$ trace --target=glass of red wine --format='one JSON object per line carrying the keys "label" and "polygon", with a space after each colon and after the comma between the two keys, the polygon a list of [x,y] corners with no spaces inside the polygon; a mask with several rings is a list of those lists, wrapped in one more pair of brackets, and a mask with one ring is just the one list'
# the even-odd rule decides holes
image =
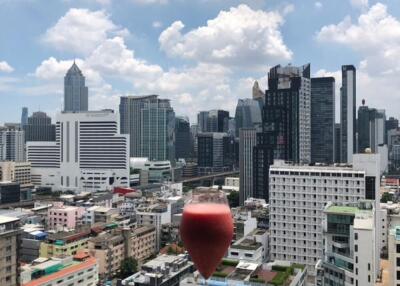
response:
{"label": "glass of red wine", "polygon": [[220,190],[204,188],[200,188],[193,191],[191,200],[184,207],[182,219],[180,227],[180,232],[184,245],[201,275],[207,280],[213,274],[227,250],[231,242],[233,235],[233,221],[230,209],[224,192]]}

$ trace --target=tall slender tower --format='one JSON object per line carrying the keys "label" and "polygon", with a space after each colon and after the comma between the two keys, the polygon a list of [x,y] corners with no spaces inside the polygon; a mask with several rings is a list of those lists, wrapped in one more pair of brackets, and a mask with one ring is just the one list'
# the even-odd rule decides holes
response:
{"label": "tall slender tower", "polygon": [[342,77],[341,98],[340,108],[341,124],[341,163],[352,163],[352,156],[356,151],[356,68],[352,65],[342,65]]}
{"label": "tall slender tower", "polygon": [[88,89],[85,85],[85,78],[75,62],[74,62],[64,78],[64,112],[73,112],[88,111]]}
{"label": "tall slender tower", "polygon": [[21,127],[22,127],[28,123],[28,109],[27,107],[23,107],[22,109],[21,120]]}

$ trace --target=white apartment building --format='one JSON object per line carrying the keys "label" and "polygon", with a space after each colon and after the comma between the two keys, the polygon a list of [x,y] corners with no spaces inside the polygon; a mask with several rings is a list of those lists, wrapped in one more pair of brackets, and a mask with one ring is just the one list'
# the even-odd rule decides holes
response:
{"label": "white apartment building", "polygon": [[375,285],[378,273],[375,269],[380,260],[380,253],[376,251],[375,244],[380,235],[375,227],[374,212],[374,201],[361,201],[356,204],[351,204],[339,205],[330,203],[325,207],[323,227],[324,255],[323,261],[320,266],[317,285],[371,286]]}
{"label": "white apartment building", "polygon": [[[362,199],[372,199],[379,198],[379,154],[356,154],[353,158],[353,166],[314,166],[286,164],[278,159],[270,168],[270,179],[269,186],[271,254],[271,259],[289,261],[306,265],[311,275],[315,275],[315,264],[323,257],[322,230],[322,220],[324,208],[328,202],[341,203],[355,203]],[[376,247],[380,250],[380,244],[376,242]],[[376,225],[380,225],[377,219]]]}
{"label": "white apartment building", "polygon": [[25,140],[24,131],[17,128],[8,128],[4,130],[0,130],[0,161],[25,161],[25,149],[24,151]]}
{"label": "white apartment building", "polygon": [[129,186],[129,140],[128,135],[120,135],[119,130],[119,116],[111,110],[95,111],[69,113],[61,113],[57,115],[56,136],[56,142],[28,142],[28,161],[32,162],[32,176],[36,185],[52,187],[54,190],[95,191],[111,190],[115,186]]}
{"label": "white apartment building", "polygon": [[0,162],[0,181],[7,181],[20,183],[22,185],[30,185],[31,183],[31,163],[27,162],[20,162],[6,161],[2,161],[4,162]]}
{"label": "white apartment building", "polygon": [[389,237],[389,259],[390,267],[389,271],[390,275],[390,284],[388,285],[395,286],[400,285],[400,226],[396,226],[390,230]]}

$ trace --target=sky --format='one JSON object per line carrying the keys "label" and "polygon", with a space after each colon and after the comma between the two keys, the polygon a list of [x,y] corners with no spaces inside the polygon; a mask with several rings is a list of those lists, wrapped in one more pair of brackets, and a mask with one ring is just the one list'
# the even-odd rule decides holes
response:
{"label": "sky", "polygon": [[74,60],[84,73],[89,91],[89,109],[118,108],[119,96],[154,94],[170,99],[177,116],[188,116],[193,124],[198,110],[219,109],[228,109],[233,117],[237,99],[251,97],[251,90],[254,80],[258,80],[262,89],[267,89],[267,75],[269,68],[278,64],[302,65],[310,62],[312,76],[334,76],[336,80],[336,102],[338,115],[339,89],[341,82],[341,64],[353,64],[357,69],[357,105],[364,98],[368,106],[387,110],[385,115],[399,117],[400,81],[400,0],[391,0],[379,2],[364,0],[324,0],[314,1],[250,0],[244,1],[210,0],[0,0],[0,123],[20,121],[22,107],[29,107],[29,112],[44,111],[54,118],[63,106],[63,77]]}

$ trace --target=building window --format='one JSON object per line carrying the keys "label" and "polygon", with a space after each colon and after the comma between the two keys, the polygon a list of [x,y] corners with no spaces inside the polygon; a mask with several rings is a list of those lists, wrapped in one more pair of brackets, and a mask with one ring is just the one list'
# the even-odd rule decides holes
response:
{"label": "building window", "polygon": [[357,240],[358,240],[358,233],[355,233],[354,235],[354,239]]}
{"label": "building window", "polygon": [[354,245],[354,251],[357,252],[358,252],[358,245]]}

